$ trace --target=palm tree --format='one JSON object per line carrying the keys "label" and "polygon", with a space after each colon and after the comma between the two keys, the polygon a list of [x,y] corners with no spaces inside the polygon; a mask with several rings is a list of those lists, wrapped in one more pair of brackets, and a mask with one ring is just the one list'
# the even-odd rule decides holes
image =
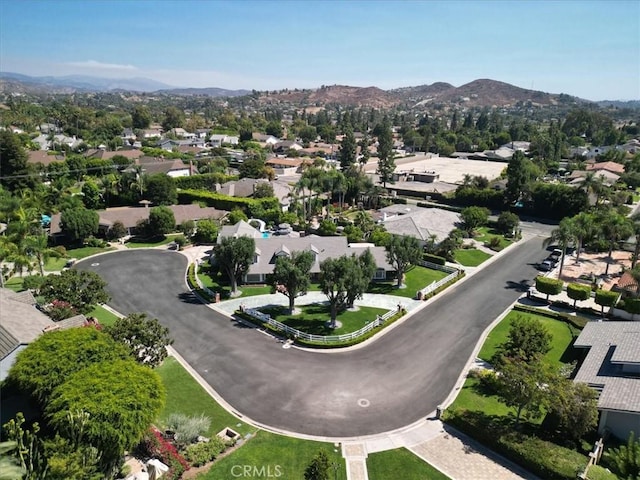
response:
{"label": "palm tree", "polygon": [[605,272],[605,275],[608,275],[610,265],[612,262],[612,253],[615,246],[622,240],[626,239],[633,234],[634,230],[633,221],[629,218],[623,215],[616,213],[611,213],[609,214],[605,214],[601,226],[603,234],[609,246],[609,256]]}
{"label": "palm tree", "polygon": [[0,288],[4,288],[4,272],[2,268],[3,262],[10,260],[14,256],[17,251],[16,245],[9,240],[7,236],[0,236]]}
{"label": "palm tree", "polygon": [[572,218],[572,224],[574,232],[577,252],[576,253],[576,263],[579,263],[581,251],[584,244],[585,240],[594,235],[596,231],[595,220],[595,216],[587,212],[581,212]]}
{"label": "palm tree", "polygon": [[43,233],[38,235],[31,235],[25,239],[25,244],[28,255],[35,256],[41,274],[44,278],[44,265],[49,258],[54,257],[58,258],[62,255],[56,250],[49,247],[47,234]]}
{"label": "palm tree", "polygon": [[557,242],[562,250],[562,255],[560,261],[560,266],[558,278],[561,279],[567,247],[572,243],[576,242],[575,230],[571,218],[564,218],[559,224],[559,226],[551,232],[551,236],[545,241],[545,245],[553,242]]}

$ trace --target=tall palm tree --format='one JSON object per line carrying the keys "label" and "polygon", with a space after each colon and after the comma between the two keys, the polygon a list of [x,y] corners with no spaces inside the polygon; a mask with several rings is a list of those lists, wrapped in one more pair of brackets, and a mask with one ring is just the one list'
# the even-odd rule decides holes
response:
{"label": "tall palm tree", "polygon": [[596,232],[595,218],[594,215],[587,212],[581,212],[572,218],[572,223],[576,244],[576,263],[579,263],[581,251],[583,247],[585,240],[593,236]]}
{"label": "tall palm tree", "polygon": [[622,240],[626,239],[634,233],[633,221],[629,218],[623,215],[616,213],[605,214],[601,226],[603,235],[608,243],[609,249],[609,257],[605,271],[605,275],[608,275],[610,265],[612,262],[612,253],[615,246]]}
{"label": "tall palm tree", "polygon": [[562,273],[567,247],[571,244],[576,242],[575,232],[572,219],[567,217],[560,222],[558,227],[551,232],[551,237],[544,243],[548,244],[552,242],[557,242],[563,252],[560,260],[560,266],[558,276],[559,280],[562,276]]}
{"label": "tall palm tree", "polygon": [[16,254],[17,250],[16,245],[10,241],[8,237],[4,236],[0,236],[0,288],[4,288],[4,270],[2,266],[3,262],[8,261]]}
{"label": "tall palm tree", "polygon": [[57,258],[61,256],[59,252],[48,245],[48,236],[43,232],[42,234],[28,236],[25,240],[25,245],[27,253],[35,258],[40,270],[40,274],[44,277],[44,265],[49,258],[53,257]]}

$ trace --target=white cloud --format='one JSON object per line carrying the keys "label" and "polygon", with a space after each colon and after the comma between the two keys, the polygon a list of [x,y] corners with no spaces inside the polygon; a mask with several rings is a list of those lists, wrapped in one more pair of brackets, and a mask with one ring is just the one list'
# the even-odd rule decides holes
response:
{"label": "white cloud", "polygon": [[138,70],[136,66],[131,65],[115,64],[99,62],[95,60],[86,60],[88,61],[74,62],[66,62],[65,65],[75,67],[92,69],[103,70],[118,70],[133,71]]}

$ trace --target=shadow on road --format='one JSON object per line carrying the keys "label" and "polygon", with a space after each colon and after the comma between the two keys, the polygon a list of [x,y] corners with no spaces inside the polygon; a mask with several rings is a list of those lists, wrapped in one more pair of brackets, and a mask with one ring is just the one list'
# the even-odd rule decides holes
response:
{"label": "shadow on road", "polygon": [[202,303],[196,296],[196,295],[190,292],[184,292],[179,294],[178,293],[178,297],[182,302],[192,304],[198,304],[202,305]]}
{"label": "shadow on road", "polygon": [[510,280],[506,282],[505,289],[511,289],[520,292],[527,292],[531,286],[531,280],[525,279],[523,279],[518,282],[512,281]]}

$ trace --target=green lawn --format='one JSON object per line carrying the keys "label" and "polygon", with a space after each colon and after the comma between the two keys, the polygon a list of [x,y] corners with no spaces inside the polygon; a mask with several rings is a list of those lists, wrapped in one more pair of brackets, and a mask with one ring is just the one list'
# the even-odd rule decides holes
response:
{"label": "green lawn", "polygon": [[[490,333],[477,356],[484,360],[489,361],[495,352],[498,345],[504,343],[507,337],[511,321],[519,315],[539,320],[548,330],[552,335],[552,350],[545,355],[543,361],[554,366],[559,366],[564,363],[569,363],[575,358],[571,346],[579,331],[567,323],[546,317],[525,312],[511,311]],[[499,401],[495,395],[487,394],[480,385],[479,380],[469,377],[465,382],[456,399],[450,408],[454,410],[466,410],[482,412],[487,415],[506,416],[513,414],[513,409],[508,407]],[[533,421],[533,423],[539,424],[543,417]]]}
{"label": "green lawn", "polygon": [[24,279],[23,277],[15,276],[5,282],[5,288],[10,289],[16,292],[19,292],[23,290],[23,283]]}
{"label": "green lawn", "polygon": [[[281,472],[280,478],[303,478],[304,470],[318,452],[324,449],[332,463],[336,463],[338,479],[346,480],[346,471],[339,447],[335,447],[331,444],[317,442],[286,437],[258,430],[222,408],[191,376],[174,358],[169,357],[156,369],[162,380],[167,393],[166,404],[158,420],[160,428],[171,413],[182,413],[188,415],[204,414],[211,419],[211,428],[204,434],[210,437],[228,426],[245,437],[252,437],[239,448],[213,465],[207,473],[201,474],[197,478],[206,479],[234,478],[231,469],[236,465],[250,465],[258,468],[270,466],[272,477],[276,472],[276,464]],[[260,478],[266,478],[266,471]]]}
{"label": "green lawn", "polygon": [[158,419],[161,426],[171,413],[182,413],[188,415],[197,415],[204,414],[211,419],[211,426],[205,436],[212,436],[228,426],[242,435],[254,432],[256,429],[228,412],[218,404],[174,358],[169,357],[156,369],[162,380],[167,392],[166,404]]}
{"label": "green lawn", "polygon": [[344,311],[338,314],[337,320],[342,323],[342,326],[333,330],[328,327],[327,323],[330,319],[329,305],[324,304],[313,304],[297,307],[301,312],[293,316],[288,314],[288,307],[278,306],[266,306],[259,310],[270,315],[274,319],[291,327],[310,334],[321,335],[339,335],[354,332],[362,328],[368,323],[375,320],[376,316],[386,314],[387,310],[377,308],[360,306],[357,311]]}
{"label": "green lawn", "polygon": [[488,362],[495,352],[498,345],[504,343],[507,337],[511,322],[516,316],[523,316],[539,320],[548,330],[552,336],[552,350],[544,357],[544,361],[554,366],[558,366],[562,363],[569,363],[573,358],[571,351],[571,347],[574,336],[578,336],[579,332],[576,328],[565,322],[530,313],[517,311],[512,311],[491,331],[479,353],[478,357]]}
{"label": "green lawn", "polygon": [[237,479],[240,467],[247,466],[251,469],[251,474],[243,478],[264,478],[303,479],[305,470],[312,460],[320,451],[324,451],[328,456],[330,465],[329,478],[333,480],[346,480],[346,469],[344,460],[341,456],[340,448],[332,444],[292,438],[278,435],[262,430],[237,450],[230,455],[214,463],[211,470],[195,478],[202,480]]}
{"label": "green lawn", "polygon": [[[211,274],[208,265],[203,265],[199,267],[197,275],[204,286],[215,292],[219,292],[222,300],[230,299],[230,287],[226,279],[222,279],[222,275],[218,273],[214,275]],[[271,286],[267,285],[241,285],[238,287],[242,294],[239,297],[246,297],[271,294]],[[319,290],[319,285],[316,283],[312,283],[308,290],[311,291],[315,291]]]}
{"label": "green lawn", "polygon": [[417,292],[435,281],[440,280],[448,275],[446,272],[431,269],[419,266],[413,266],[405,275],[405,282],[406,288],[399,289],[396,287],[397,281],[374,282],[370,284],[368,291],[370,293],[394,295],[410,298],[414,298]]}
{"label": "green lawn", "polygon": [[94,317],[98,320],[101,325],[106,326],[112,325],[119,318],[112,313],[101,306],[96,306],[86,317]]}
{"label": "green lawn", "polygon": [[367,462],[368,476],[370,480],[394,480],[401,478],[404,480],[446,480],[450,478],[448,477],[415,455],[405,448],[398,449],[370,454],[367,458]]}
{"label": "green lawn", "polygon": [[175,239],[175,237],[182,234],[170,234],[158,238],[150,239],[140,239],[134,236],[132,239],[125,243],[125,246],[129,248],[149,248],[156,247],[169,244],[171,242]]}
{"label": "green lawn", "polygon": [[485,226],[480,228],[476,229],[476,234],[473,238],[477,241],[481,242],[485,244],[493,237],[500,237],[501,240],[500,245],[495,251],[499,251],[503,249],[512,243],[514,240],[505,238],[505,237],[492,227]]}
{"label": "green lawn", "polygon": [[70,258],[75,258],[79,260],[90,256],[96,254],[115,250],[114,247],[82,247],[78,248],[70,248],[66,250],[66,257],[56,258],[50,258],[45,262],[44,269],[47,271],[58,271],[62,269]]}
{"label": "green lawn", "polygon": [[454,257],[457,262],[464,266],[474,267],[479,265],[491,257],[491,255],[487,253],[477,249],[460,249],[455,251]]}

